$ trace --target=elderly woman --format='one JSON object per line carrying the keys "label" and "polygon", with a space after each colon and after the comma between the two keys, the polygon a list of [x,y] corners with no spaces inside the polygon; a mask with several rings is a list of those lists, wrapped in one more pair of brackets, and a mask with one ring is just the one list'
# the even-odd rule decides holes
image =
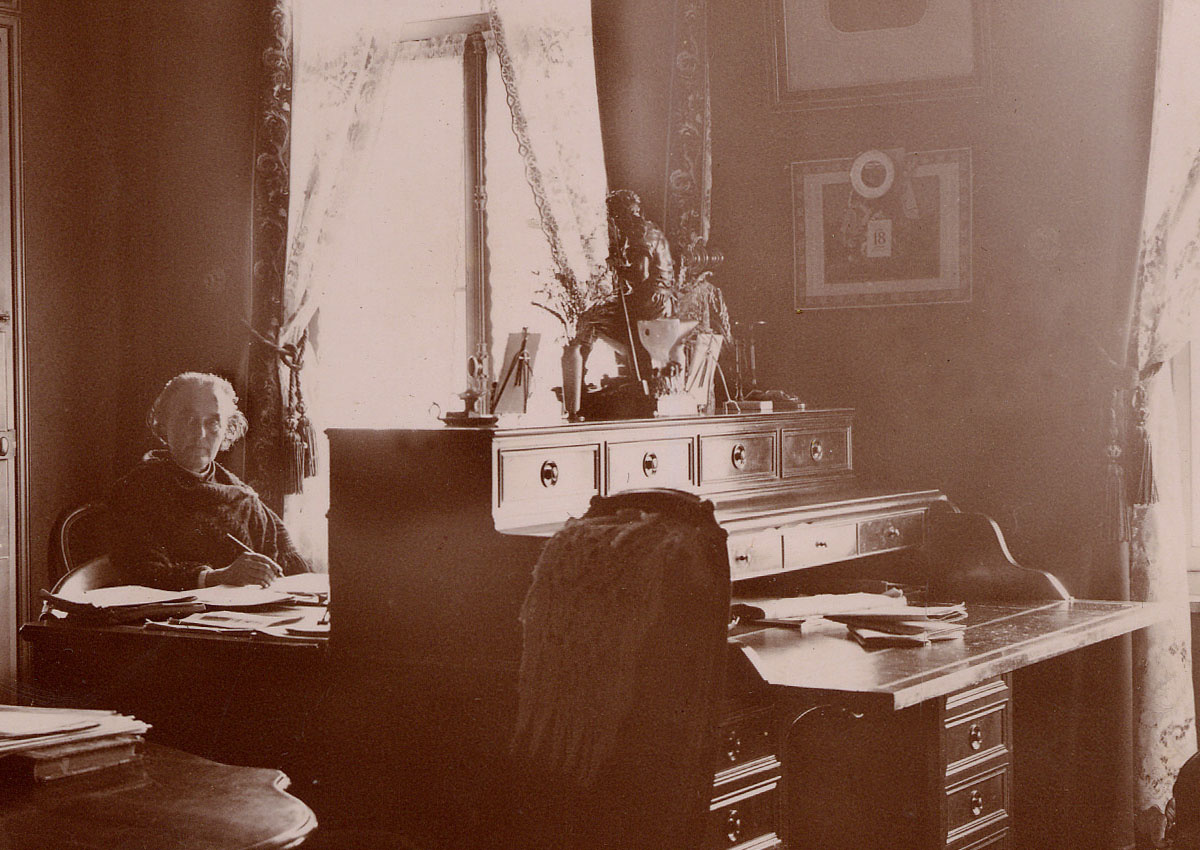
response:
{"label": "elderly woman", "polygon": [[279,575],[310,571],[308,564],[297,552],[281,520],[251,488],[214,460],[218,453],[226,449],[245,433],[248,423],[237,407],[237,397],[230,382],[215,375],[189,372],[169,380],[147,415],[151,432],[164,446],[148,453],[141,463],[115,485],[109,499],[114,525],[113,559],[127,570],[133,582],[164,589],[179,590],[218,585],[268,585]]}

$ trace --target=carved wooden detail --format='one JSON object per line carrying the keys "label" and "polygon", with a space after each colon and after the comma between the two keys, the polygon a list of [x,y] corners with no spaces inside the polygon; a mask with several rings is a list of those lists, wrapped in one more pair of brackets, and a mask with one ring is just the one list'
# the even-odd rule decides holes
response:
{"label": "carved wooden detail", "polygon": [[711,203],[711,118],[707,50],[707,0],[675,0],[675,39],[670,91],[664,225],[671,244],[687,246],[696,238],[708,240]]}
{"label": "carved wooden detail", "polygon": [[[280,322],[286,250],[289,193],[292,74],[291,12],[288,0],[272,0],[269,11],[267,44],[262,53],[261,111],[256,141],[253,198],[253,286],[252,327],[262,339],[277,340]],[[258,338],[252,340],[248,372],[247,407],[251,422],[247,443],[247,478],[269,504],[278,508],[282,498],[281,484],[283,420],[281,404],[282,396],[277,354]]]}

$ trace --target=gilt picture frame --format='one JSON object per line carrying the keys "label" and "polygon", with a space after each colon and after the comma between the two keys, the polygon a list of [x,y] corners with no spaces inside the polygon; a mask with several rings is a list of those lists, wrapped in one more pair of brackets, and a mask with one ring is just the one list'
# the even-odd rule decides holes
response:
{"label": "gilt picture frame", "polygon": [[988,36],[986,0],[771,0],[772,13],[774,105],[780,109],[819,109],[955,97],[984,95],[988,84]]}
{"label": "gilt picture frame", "polygon": [[969,302],[972,297],[972,205],[971,152],[969,148],[911,152],[894,149],[865,151],[853,157],[791,163],[795,306],[796,312],[819,309]]}

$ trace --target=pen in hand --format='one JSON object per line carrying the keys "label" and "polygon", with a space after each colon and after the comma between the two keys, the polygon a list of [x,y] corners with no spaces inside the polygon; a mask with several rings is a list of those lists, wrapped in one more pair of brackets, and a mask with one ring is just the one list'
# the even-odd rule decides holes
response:
{"label": "pen in hand", "polygon": [[[232,534],[227,532],[226,537],[239,547],[239,549],[248,554],[256,554],[253,549],[237,537]],[[277,565],[273,565],[275,575],[278,576],[282,574],[281,570]]]}

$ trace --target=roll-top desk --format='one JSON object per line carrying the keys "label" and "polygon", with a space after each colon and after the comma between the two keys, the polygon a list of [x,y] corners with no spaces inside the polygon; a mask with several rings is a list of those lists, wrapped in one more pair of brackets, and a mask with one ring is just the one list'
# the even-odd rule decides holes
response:
{"label": "roll-top desk", "polygon": [[[583,514],[592,497],[648,486],[687,490],[712,501],[728,539],[732,581],[755,593],[842,589],[850,579],[896,580],[925,587],[933,598],[974,603],[965,644],[867,652],[838,634],[803,636],[773,628],[732,634],[729,704],[717,747],[708,846],[725,850],[767,850],[778,847],[1009,847],[1013,791],[1011,670],[1140,627],[1152,619],[1150,609],[1070,601],[1051,576],[1012,565],[993,522],[957,513],[938,489],[875,489],[859,480],[854,470],[851,410],[812,411],[589,423],[529,428],[393,430],[331,429],[331,650],[364,700],[363,739],[383,722],[399,730],[390,747],[374,736],[358,755],[364,776],[390,776],[402,798],[407,784],[447,801],[437,812],[423,808],[418,794],[406,803],[432,818],[444,813],[460,844],[487,832],[487,801],[500,799],[485,777],[501,759],[513,716],[520,641],[518,614],[541,546],[566,518]],[[1018,634],[1021,652],[1005,650]]]}

